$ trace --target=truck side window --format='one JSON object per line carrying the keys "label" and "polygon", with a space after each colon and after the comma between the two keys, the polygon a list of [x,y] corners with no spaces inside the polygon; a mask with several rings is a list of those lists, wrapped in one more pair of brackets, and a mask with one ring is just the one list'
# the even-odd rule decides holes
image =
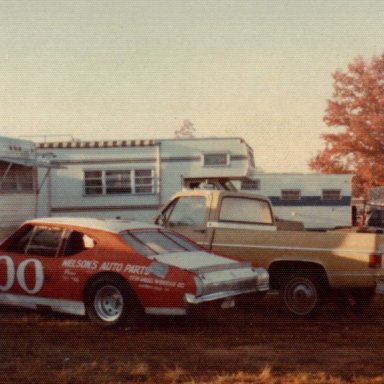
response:
{"label": "truck side window", "polygon": [[167,225],[171,227],[174,226],[196,226],[205,224],[206,205],[204,197],[196,196],[191,196],[189,197],[182,197],[177,200],[170,208],[170,212],[165,212]]}
{"label": "truck side window", "polygon": [[271,225],[273,224],[272,213],[269,204],[264,201],[250,198],[224,197],[222,201],[220,216],[220,221],[234,222],[254,224],[260,224]]}

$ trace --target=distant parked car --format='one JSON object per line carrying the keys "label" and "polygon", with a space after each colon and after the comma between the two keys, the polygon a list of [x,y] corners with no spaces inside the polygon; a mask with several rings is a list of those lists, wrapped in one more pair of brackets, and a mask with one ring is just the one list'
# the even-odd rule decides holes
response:
{"label": "distant parked car", "polygon": [[236,295],[268,291],[268,274],[265,269],[252,266],[248,263],[206,252],[196,244],[181,235],[155,225],[121,220],[73,218],[44,218],[25,222],[17,231],[0,245],[0,304],[47,310],[79,315],[88,315],[91,320],[104,327],[111,327],[136,320],[139,313],[162,315],[186,315],[189,307],[206,302],[217,301],[224,307],[231,305]]}

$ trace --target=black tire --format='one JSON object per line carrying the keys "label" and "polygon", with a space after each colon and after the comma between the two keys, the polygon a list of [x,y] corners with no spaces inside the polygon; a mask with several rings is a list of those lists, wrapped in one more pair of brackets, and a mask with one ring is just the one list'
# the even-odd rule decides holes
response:
{"label": "black tire", "polygon": [[336,302],[338,306],[343,309],[348,310],[359,312],[365,310],[366,307],[370,305],[375,295],[375,288],[352,288],[347,291],[340,293]]}
{"label": "black tire", "polygon": [[141,309],[137,299],[133,292],[126,282],[121,279],[112,277],[101,277],[90,284],[87,290],[85,300],[85,305],[87,314],[91,321],[105,328],[112,328],[118,326],[136,325],[138,321],[138,317]]}
{"label": "black tire", "polygon": [[323,301],[324,295],[324,288],[315,275],[305,272],[298,272],[290,275],[285,279],[281,291],[286,309],[291,313],[298,316],[306,316],[315,312],[318,308],[319,304]]}
{"label": "black tire", "polygon": [[375,288],[355,288],[357,289],[352,289],[352,295],[356,303],[355,302],[354,308],[357,310],[363,310],[368,306],[369,306],[373,299],[375,295]]}

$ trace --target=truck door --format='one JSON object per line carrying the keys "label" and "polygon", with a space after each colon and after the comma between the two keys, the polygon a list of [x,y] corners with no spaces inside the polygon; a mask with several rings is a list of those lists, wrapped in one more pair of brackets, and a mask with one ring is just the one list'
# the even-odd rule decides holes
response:
{"label": "truck door", "polygon": [[208,219],[209,210],[207,207],[208,202],[206,196],[181,196],[168,205],[157,218],[155,222],[157,224],[169,228],[178,232],[191,239],[200,245],[206,248],[210,248],[210,242],[209,235],[206,224]]}

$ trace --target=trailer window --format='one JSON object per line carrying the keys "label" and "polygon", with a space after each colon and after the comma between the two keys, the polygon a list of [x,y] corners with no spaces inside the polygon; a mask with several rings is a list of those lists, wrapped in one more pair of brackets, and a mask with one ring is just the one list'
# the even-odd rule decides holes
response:
{"label": "trailer window", "polygon": [[103,183],[102,172],[100,171],[85,171],[84,173],[85,189],[85,194],[88,195],[95,195],[102,194],[103,192]]}
{"label": "trailer window", "polygon": [[341,190],[337,189],[325,189],[323,190],[322,191],[322,199],[325,200],[341,200],[342,196],[341,194]]}
{"label": "trailer window", "polygon": [[301,198],[301,190],[299,189],[283,189],[285,190],[281,190],[281,200],[300,200]]}
{"label": "trailer window", "polygon": [[261,189],[260,184],[260,180],[248,180],[246,181],[242,181],[241,184],[241,190],[248,190],[250,191],[259,190]]}
{"label": "trailer window", "polygon": [[203,156],[203,166],[208,167],[212,167],[229,166],[230,162],[230,157],[229,153],[225,152],[223,153],[204,153]]}
{"label": "trailer window", "polygon": [[135,173],[135,189],[136,193],[153,193],[154,191],[153,175],[153,171],[149,169],[145,170],[136,170]]}
{"label": "trailer window", "polygon": [[28,167],[15,164],[10,164],[6,162],[0,162],[0,192],[7,193],[33,193],[35,189],[35,171],[32,167]]}
{"label": "trailer window", "polygon": [[131,172],[129,169],[124,171],[105,171],[106,194],[132,194],[131,179]]}
{"label": "trailer window", "polygon": [[84,193],[86,196],[97,195],[110,195],[145,194],[155,193],[154,182],[154,169],[122,169],[118,170],[84,170]]}

